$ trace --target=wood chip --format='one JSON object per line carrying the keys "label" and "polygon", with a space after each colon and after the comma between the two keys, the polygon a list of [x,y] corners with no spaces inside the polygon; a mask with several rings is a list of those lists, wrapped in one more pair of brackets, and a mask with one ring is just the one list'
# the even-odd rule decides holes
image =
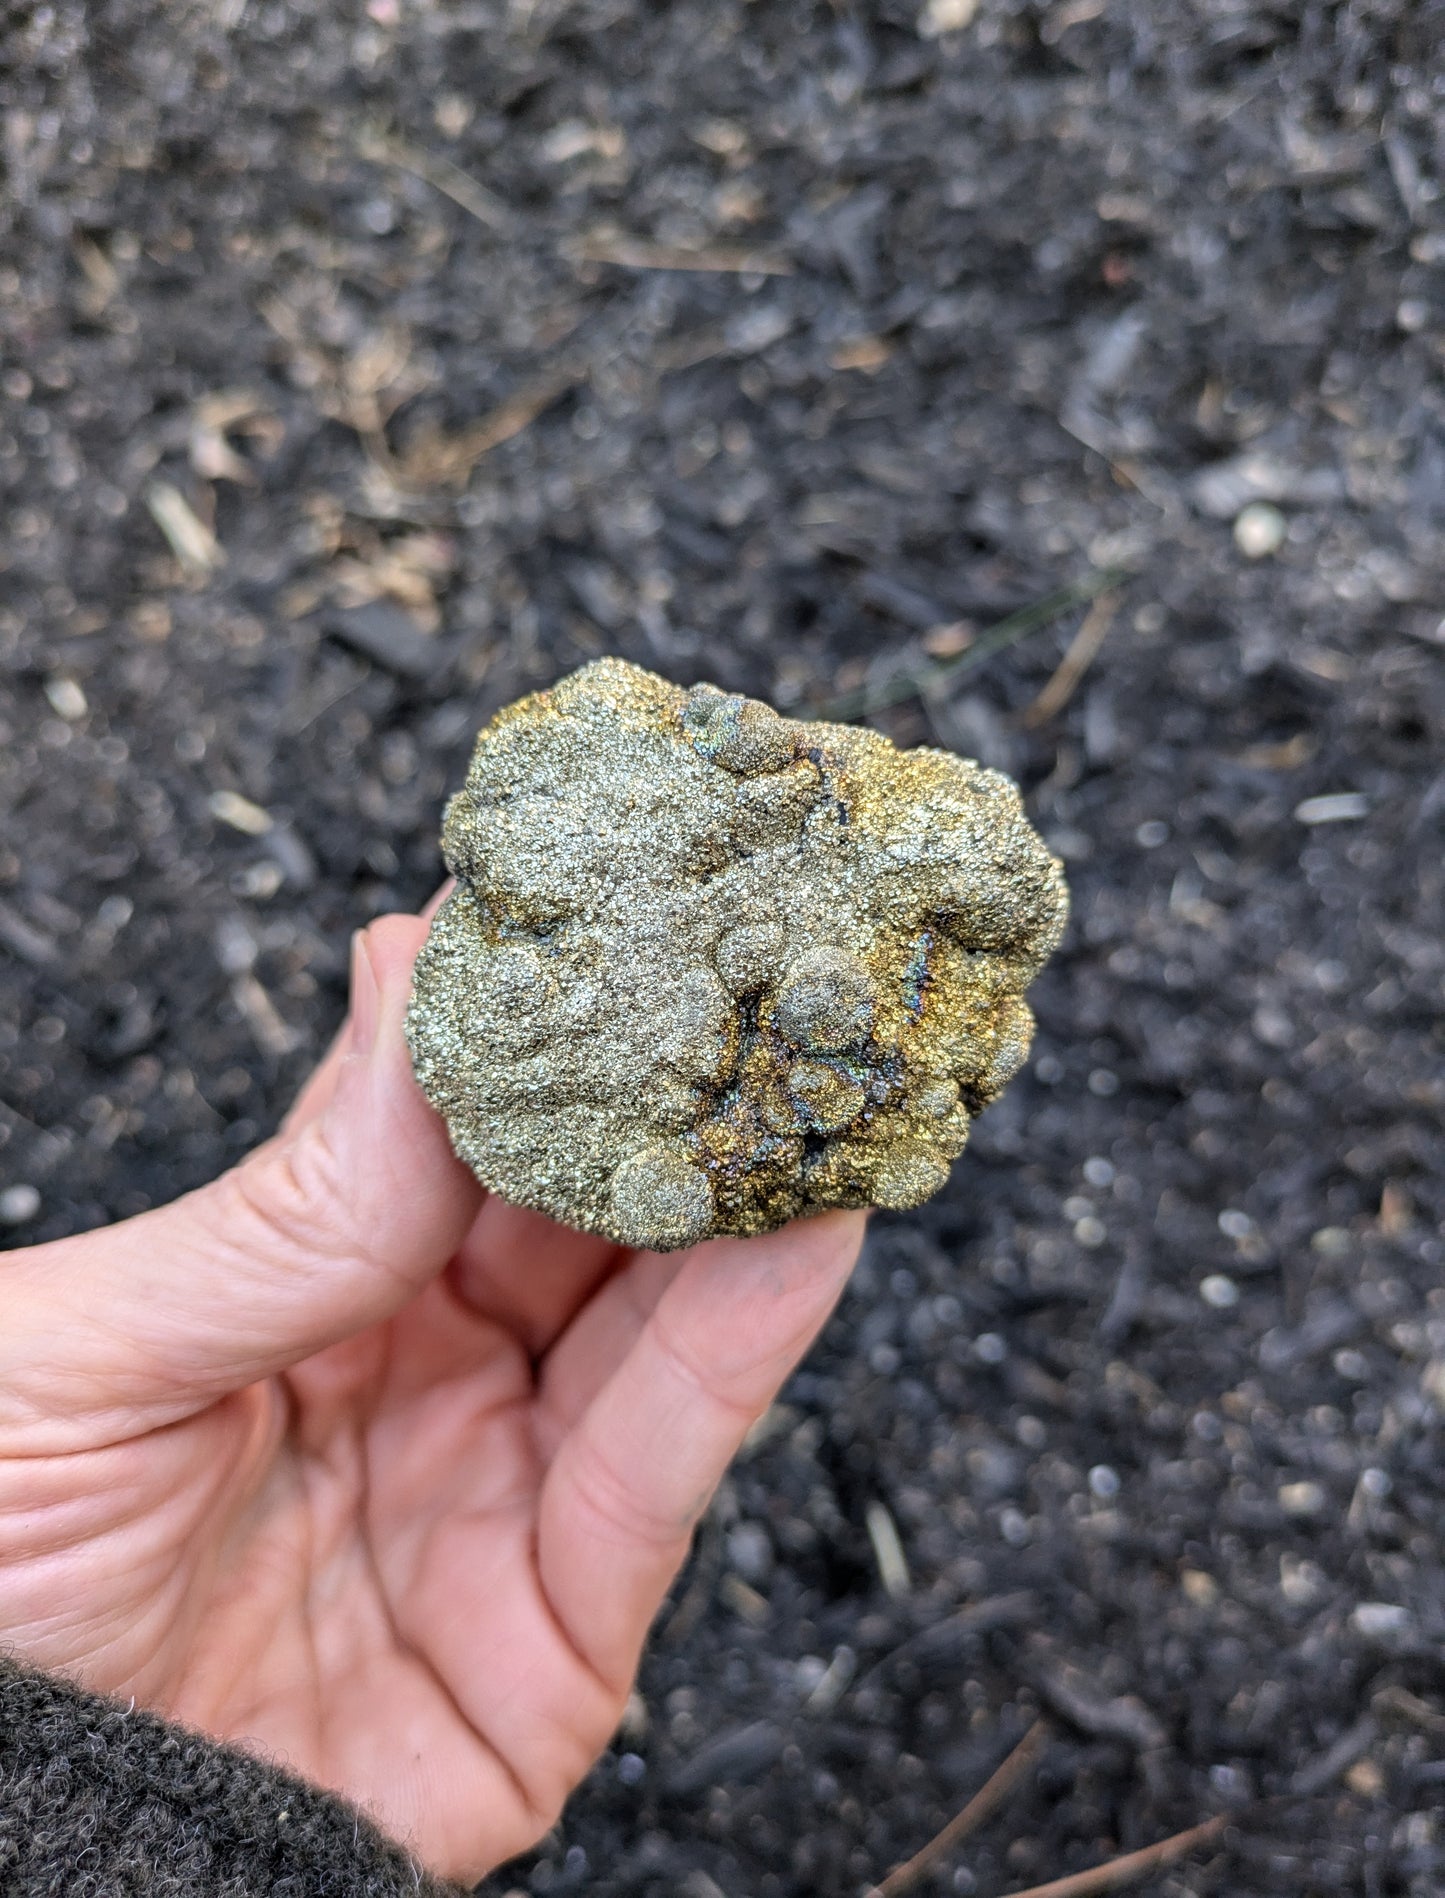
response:
{"label": "wood chip", "polygon": [[71,238],[72,252],[86,280],[86,292],[83,300],[84,312],[92,318],[99,316],[114,295],[119,285],[119,274],[107,253],[90,238],[78,233]]}
{"label": "wood chip", "polygon": [[972,645],[978,631],[971,621],[960,620],[935,625],[926,630],[920,640],[921,647],[932,659],[947,659],[957,657]]}
{"label": "wood chip", "polygon": [[873,374],[890,359],[894,349],[886,339],[876,336],[865,336],[839,344],[829,356],[830,367],[836,371],[853,370]]}
{"label": "wood chip", "polygon": [[196,473],[206,480],[225,479],[241,485],[257,486],[258,478],[252,466],[232,447],[226,436],[234,429],[259,439],[263,450],[274,451],[284,437],[284,425],[252,393],[242,390],[222,390],[200,399],[194,406],[190,425],[189,458]]}
{"label": "wood chip", "polygon": [[1279,743],[1263,743],[1249,747],[1239,754],[1237,761],[1244,768],[1274,771],[1289,771],[1297,769],[1310,761],[1319,746],[1315,735],[1305,732],[1299,732],[1289,739]]}
{"label": "wood chip", "polygon": [[279,1058],[293,1052],[303,1044],[305,1036],[283,1019],[265,988],[253,974],[245,973],[234,978],[231,988],[232,997],[247,1022],[258,1045],[264,1054]]}
{"label": "wood chip", "polygon": [[595,234],[571,246],[568,253],[577,261],[638,270],[686,271],[767,276],[793,275],[792,261],[775,253],[735,247],[716,247],[694,250],[683,247],[665,245],[620,235]]}
{"label": "wood chip", "polygon": [[1409,1191],[1398,1181],[1389,1181],[1382,1187],[1377,1219],[1379,1230],[1388,1237],[1397,1237],[1409,1231],[1414,1221],[1414,1210]]}
{"label": "wood chip", "polygon": [[856,1674],[857,1658],[853,1650],[845,1645],[840,1645],[835,1651],[825,1671],[804,1702],[805,1711],[814,1715],[825,1715],[834,1709]]}
{"label": "wood chip", "polygon": [[192,577],[205,578],[225,563],[225,554],[211,529],[200,520],[180,491],[168,482],[159,479],[150,483],[145,492],[145,504],[183,569]]}
{"label": "wood chip", "polygon": [[58,952],[58,945],[54,938],[32,924],[8,903],[0,899],[0,945],[19,959],[38,968],[54,960]]}
{"label": "wood chip", "polygon": [[904,1549],[892,1516],[883,1503],[875,1499],[866,1504],[865,1523],[885,1592],[894,1599],[905,1599],[911,1592],[911,1577]]}
{"label": "wood chip", "polygon": [[1043,1641],[1036,1644],[1041,1656],[1036,1672],[1036,1688],[1054,1711],[1078,1730],[1091,1735],[1121,1740],[1146,1753],[1166,1746],[1167,1734],[1153,1712],[1135,1695],[1108,1696],[1097,1692],[1079,1670],[1063,1662],[1049,1659]]}
{"label": "wood chip", "polygon": [[1379,1713],[1393,1714],[1437,1738],[1445,1740],[1445,1714],[1422,1698],[1397,1684],[1390,1684],[1380,1689],[1372,1698],[1372,1707]]}
{"label": "wood chip", "polygon": [[771,1618],[771,1606],[765,1597],[736,1574],[724,1574],[719,1584],[719,1595],[726,1605],[743,1620],[755,1627],[764,1626]]}
{"label": "wood chip", "polygon": [[273,828],[273,818],[265,809],[236,792],[222,789],[211,793],[208,799],[208,806],[213,816],[230,827],[250,836],[263,836]]}

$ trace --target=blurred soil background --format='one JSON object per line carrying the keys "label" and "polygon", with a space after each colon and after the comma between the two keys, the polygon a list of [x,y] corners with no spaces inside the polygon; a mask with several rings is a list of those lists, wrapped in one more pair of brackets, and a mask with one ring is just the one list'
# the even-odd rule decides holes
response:
{"label": "blurred soil background", "polygon": [[[1428,1898],[1445,1888],[1445,1352],[1441,863],[1445,573],[1445,10],[1437,0],[675,0],[10,1],[0,26],[6,172],[0,248],[0,1217],[17,1245],[131,1214],[208,1179],[268,1133],[340,1019],[350,931],[436,886],[438,809],[491,709],[602,652],[759,694],[798,714],[859,693],[900,742],[945,742],[1013,772],[1072,878],[1077,920],[1037,991],[1033,1063],[983,1121],[948,1193],[916,1215],[878,1219],[845,1309],[725,1485],[659,1629],[627,1725],[551,1841],[486,1891],[686,1898],[854,1898],[926,1843],[1043,1711],[1052,1733],[997,1814],[913,1888],[996,1898],[1225,1813],[1229,1826],[1140,1891]],[[1007,622],[1071,586],[1074,605]]]}

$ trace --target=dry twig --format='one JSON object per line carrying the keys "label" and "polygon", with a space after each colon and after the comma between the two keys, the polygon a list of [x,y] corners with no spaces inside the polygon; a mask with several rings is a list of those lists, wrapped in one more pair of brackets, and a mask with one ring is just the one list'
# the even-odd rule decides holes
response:
{"label": "dry twig", "polygon": [[1167,1737],[1157,1717],[1134,1695],[1109,1696],[1092,1687],[1084,1673],[1056,1655],[1047,1639],[1038,1635],[1031,1644],[1035,1663],[1034,1686],[1053,1712],[1085,1734],[1122,1740],[1140,1752],[1157,1751],[1165,1746]]}
{"label": "dry twig", "polygon": [[684,247],[664,245],[623,236],[608,236],[597,234],[569,246],[570,254],[578,261],[641,270],[663,270],[770,276],[791,275],[794,267],[788,259],[773,253],[734,247],[717,247],[693,250]]}
{"label": "dry twig", "polygon": [[909,1662],[928,1667],[940,1660],[949,1660],[963,1652],[968,1643],[996,1629],[1014,1626],[1031,1621],[1037,1610],[1037,1597],[1029,1591],[1017,1591],[980,1600],[913,1634],[875,1660],[857,1682],[861,1688],[877,1682],[897,1664]]}
{"label": "dry twig", "polygon": [[1116,615],[1119,601],[1118,593],[1103,593],[1098,596],[1085,616],[1057,669],[1021,717],[1023,725],[1031,730],[1057,715],[1069,702],[1088,668],[1099,652]]}
{"label": "dry twig", "polygon": [[1122,1855],[1091,1868],[1012,1894],[1012,1898],[1092,1898],[1096,1894],[1113,1891],[1149,1873],[1166,1868],[1188,1853],[1218,1837],[1229,1822],[1229,1815],[1221,1814],[1207,1821],[1134,1852]]}
{"label": "dry twig", "polygon": [[921,1850],[889,1874],[868,1898],[894,1898],[910,1889],[947,1854],[989,1818],[1034,1763],[1051,1735],[1048,1721],[1037,1720],[991,1776],[960,1812]]}
{"label": "dry twig", "polygon": [[425,182],[492,230],[506,231],[512,228],[513,218],[506,206],[478,181],[447,159],[434,155],[376,127],[367,127],[358,137],[356,143],[359,155],[374,163],[392,165]]}

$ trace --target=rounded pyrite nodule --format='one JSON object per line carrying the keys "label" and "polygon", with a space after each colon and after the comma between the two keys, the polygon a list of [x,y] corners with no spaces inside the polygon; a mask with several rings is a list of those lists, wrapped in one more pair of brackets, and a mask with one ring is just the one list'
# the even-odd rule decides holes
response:
{"label": "rounded pyrite nodule", "polygon": [[1033,1024],[1023,993],[1062,935],[1068,904],[1060,867],[1027,821],[1015,785],[1001,774],[937,749],[900,750],[871,730],[785,718],[764,704],[705,684],[686,690],[618,659],[603,659],[500,711],[479,736],[465,784],[447,806],[442,847],[458,883],[439,910],[418,960],[406,1029],[418,1078],[465,1163],[500,1196],[625,1245],[671,1250],[716,1234],[756,1234],[828,1207],[915,1206],[942,1186],[972,1121],[1025,1058]]}

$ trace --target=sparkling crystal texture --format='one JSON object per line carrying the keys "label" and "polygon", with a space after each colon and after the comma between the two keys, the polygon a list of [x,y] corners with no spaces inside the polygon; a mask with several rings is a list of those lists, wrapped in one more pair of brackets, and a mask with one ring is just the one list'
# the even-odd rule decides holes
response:
{"label": "sparkling crystal texture", "polygon": [[755,1234],[829,1207],[912,1207],[939,1189],[966,1142],[972,1116],[997,1095],[1027,1055],[1034,1023],[1023,992],[1060,939],[1068,909],[1061,868],[1025,818],[1017,789],[1004,775],[938,749],[901,750],[870,729],[786,719],[763,704],[701,685],[687,691],[626,662],[606,658],[502,710],[480,734],[465,785],[447,806],[442,847],[458,885],[439,910],[418,962],[407,1027],[416,1073],[466,1164],[502,1197],[628,1245],[670,1250],[715,1234]]}

